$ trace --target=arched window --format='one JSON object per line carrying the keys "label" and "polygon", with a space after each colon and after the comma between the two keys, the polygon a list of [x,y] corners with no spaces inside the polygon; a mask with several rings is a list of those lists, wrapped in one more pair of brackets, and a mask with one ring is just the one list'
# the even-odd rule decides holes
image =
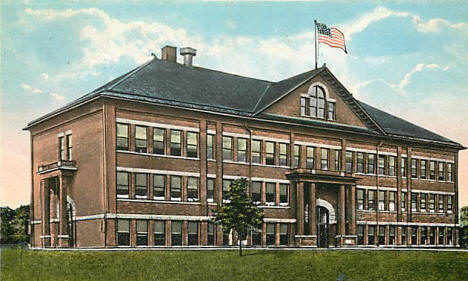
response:
{"label": "arched window", "polygon": [[323,88],[319,86],[314,86],[310,94],[310,102],[309,104],[310,116],[315,117],[321,118],[325,118],[325,93]]}

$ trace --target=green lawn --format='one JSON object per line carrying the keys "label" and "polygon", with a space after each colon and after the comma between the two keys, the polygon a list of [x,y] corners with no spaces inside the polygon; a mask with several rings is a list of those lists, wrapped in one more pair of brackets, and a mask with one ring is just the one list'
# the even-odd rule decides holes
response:
{"label": "green lawn", "polygon": [[17,249],[4,249],[1,258],[1,280],[116,280],[287,280],[336,280],[338,275],[343,274],[348,278],[344,280],[468,280],[468,253],[446,252],[394,251],[278,251],[246,251],[244,257],[240,258],[237,251],[93,251],[76,251],[70,252],[21,250]]}

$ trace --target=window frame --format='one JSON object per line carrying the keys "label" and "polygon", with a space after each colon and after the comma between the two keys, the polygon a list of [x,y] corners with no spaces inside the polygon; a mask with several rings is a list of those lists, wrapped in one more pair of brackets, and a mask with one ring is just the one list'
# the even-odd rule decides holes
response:
{"label": "window frame", "polygon": [[[248,140],[245,138],[237,138],[237,162],[246,163],[247,161],[247,156]],[[242,142],[244,147],[241,146]]]}
{"label": "window frame", "polygon": [[[117,245],[120,246],[130,246],[130,220],[128,219],[117,219],[116,235]],[[124,223],[128,226],[124,228],[121,228],[121,225],[125,224]],[[122,240],[129,241],[125,243],[121,243]],[[127,229],[129,230],[124,230]]]}
{"label": "window frame", "polygon": [[288,163],[288,156],[289,144],[285,143],[279,143],[279,166],[289,166]]}
{"label": "window frame", "polygon": [[200,187],[199,178],[197,177],[187,177],[187,202],[197,202],[200,200],[199,195],[199,185]]}
{"label": "window frame", "polygon": [[[223,159],[223,161],[233,161],[233,154],[234,150],[233,145],[233,137],[229,136],[223,136],[222,141]],[[226,145],[229,144],[229,147]]]}
{"label": "window frame", "polygon": [[[147,153],[148,149],[147,150],[148,144],[148,127],[139,125],[136,125],[135,128],[135,141],[134,145],[135,149],[135,152],[140,153]],[[141,133],[143,132],[137,132],[140,130],[144,130],[144,134]],[[142,139],[141,136],[144,136]],[[141,135],[140,136],[140,137],[137,136]]]}
{"label": "window frame", "polygon": [[[321,170],[329,170],[329,149],[327,148],[320,148],[321,156]],[[324,155],[325,152],[325,157]]]}
{"label": "window frame", "polygon": [[[275,142],[267,141],[265,143],[265,164],[268,165],[276,165],[275,157],[276,153],[276,144]],[[272,152],[271,150],[272,148]]]}
{"label": "window frame", "polygon": [[[252,181],[251,190],[251,197],[252,203],[256,205],[260,205],[261,204],[262,196],[262,185],[263,185],[261,181]],[[258,187],[260,191],[256,192],[256,190]],[[258,195],[258,199],[257,201],[257,197]]]}
{"label": "window frame", "polygon": [[[143,220],[139,219],[137,220],[136,221],[136,246],[148,246],[148,222],[147,220]],[[144,228],[144,231],[143,231],[139,228]]]}
{"label": "window frame", "polygon": [[[182,196],[183,180],[182,176],[171,175],[170,178],[170,201],[182,201]],[[179,185],[179,187],[175,186],[175,184],[177,181],[178,179]],[[177,194],[178,192],[179,196],[173,196]]]}
{"label": "window frame", "polygon": [[[181,157],[182,155],[182,143],[183,131],[179,130],[171,129],[170,132],[170,155],[172,156],[176,156]],[[178,142],[177,140],[176,138],[178,138]]]}
{"label": "window frame", "polygon": [[[153,224],[153,245],[156,246],[165,246],[166,244],[166,221],[162,220],[155,220]],[[162,232],[158,230],[157,226],[159,225],[157,224],[162,224]],[[162,239],[163,243],[159,243]]]}
{"label": "window frame", "polygon": [[[129,128],[130,128],[129,124],[121,123],[116,123],[116,150],[127,151],[129,150]],[[122,140],[125,140],[125,146],[123,146],[119,145],[119,137],[121,141]],[[119,132],[123,132],[125,131],[127,136],[119,135]],[[123,131],[122,131],[118,128],[122,128],[122,130],[124,126],[127,129]]]}
{"label": "window frame", "polygon": [[357,152],[356,155],[357,159],[356,172],[359,173],[363,173],[365,172],[364,167],[364,163],[365,153],[361,152]]}
{"label": "window frame", "polygon": [[[117,171],[116,174],[116,192],[117,198],[127,198],[129,197],[130,189],[130,174],[129,172],[121,171]],[[127,179],[127,180],[126,184],[120,184],[119,181],[119,174],[125,174]],[[126,193],[124,194],[118,191],[120,190],[126,190]],[[126,186],[126,188],[119,188],[123,186]]]}
{"label": "window frame", "polygon": [[376,174],[376,168],[375,170],[376,162],[376,154],[370,153],[371,154],[367,154],[368,160],[367,169],[367,173],[370,174]]}
{"label": "window frame", "polygon": [[[254,164],[262,164],[262,142],[261,140],[257,140],[253,139],[255,140],[251,140],[251,162]],[[258,145],[258,150],[256,150],[257,148]]]}
{"label": "window frame", "polygon": [[[280,183],[279,186],[279,205],[282,206],[288,206],[289,204],[289,191],[290,185],[286,183]],[[281,194],[284,193],[283,190],[285,190],[285,194]]]}
{"label": "window frame", "polygon": [[345,171],[348,173],[353,173],[354,171],[354,153],[351,151],[346,151],[346,164]]}
{"label": "window frame", "polygon": [[186,157],[191,158],[198,158],[199,136],[199,132],[187,131],[185,135],[186,135]]}
{"label": "window frame", "polygon": [[[156,200],[165,200],[166,188],[166,176],[162,174],[153,174],[153,199]],[[162,178],[163,183],[162,186],[157,186],[156,183],[159,182],[155,179],[157,178]],[[156,190],[161,189],[162,187],[162,196],[158,195],[161,191],[156,192]]]}
{"label": "window frame", "polygon": [[[182,236],[182,231],[183,225],[182,221],[171,221],[171,246],[182,246],[183,242],[182,244],[183,239]],[[176,226],[180,226],[181,227],[176,227]]]}
{"label": "window frame", "polygon": [[[275,206],[276,204],[276,183],[270,182],[266,182],[265,185],[265,205],[268,206]],[[273,191],[274,192],[269,192],[269,191]]]}
{"label": "window frame", "polygon": [[[165,155],[166,132],[166,129],[162,128],[153,128],[153,154],[160,155]],[[162,136],[162,140],[158,138],[161,136],[161,135],[156,132],[162,132]]]}
{"label": "window frame", "polygon": [[66,135],[66,148],[67,154],[66,152],[67,160],[70,161],[72,160],[72,135],[71,133]]}
{"label": "window frame", "polygon": [[306,169],[315,169],[315,147],[311,146],[306,146]]}
{"label": "window frame", "polygon": [[[215,192],[216,180],[213,178],[208,178],[207,181],[207,192],[206,199],[207,197],[207,202],[210,203],[214,202],[214,197]],[[212,186],[212,189],[209,187]]]}
{"label": "window frame", "polygon": [[207,160],[214,160],[216,159],[215,150],[215,145],[216,139],[214,134],[207,134]]}
{"label": "window frame", "polygon": [[[148,174],[144,173],[135,173],[134,179],[135,183],[135,198],[140,199],[146,199],[148,195]],[[139,179],[144,179],[144,184],[143,186],[140,182],[139,184]],[[140,193],[143,189],[144,190],[144,194]]]}

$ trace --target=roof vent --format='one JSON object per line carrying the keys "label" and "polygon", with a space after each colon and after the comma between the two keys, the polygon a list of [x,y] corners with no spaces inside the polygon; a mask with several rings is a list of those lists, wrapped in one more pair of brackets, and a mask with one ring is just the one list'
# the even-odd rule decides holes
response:
{"label": "roof vent", "polygon": [[180,56],[181,54],[184,58],[184,65],[187,66],[192,66],[192,61],[194,56],[196,56],[196,49],[194,49],[190,47],[186,47],[184,48],[180,48]]}
{"label": "roof vent", "polygon": [[167,45],[161,49],[161,59],[164,60],[170,61],[172,62],[176,62],[176,47],[171,46]]}

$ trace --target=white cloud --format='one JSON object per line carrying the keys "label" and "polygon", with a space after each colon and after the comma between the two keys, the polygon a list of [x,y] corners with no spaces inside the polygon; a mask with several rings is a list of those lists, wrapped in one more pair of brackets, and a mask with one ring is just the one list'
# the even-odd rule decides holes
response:
{"label": "white cloud", "polygon": [[50,96],[54,98],[54,99],[58,101],[62,101],[66,98],[65,97],[54,92],[53,92],[49,94],[51,95]]}
{"label": "white cloud", "polygon": [[459,29],[467,26],[467,24],[463,22],[456,23],[452,23],[447,20],[439,18],[433,18],[426,21],[422,19],[419,15],[404,11],[395,11],[381,6],[376,8],[372,11],[364,14],[355,20],[342,24],[342,30],[345,34],[347,41],[351,40],[353,34],[359,33],[366,29],[369,25],[391,17],[410,18],[417,31],[424,33],[439,32],[443,26],[444,27]]}
{"label": "white cloud", "polygon": [[423,71],[425,69],[435,69],[445,71],[449,70],[450,67],[448,66],[443,67],[437,64],[427,64],[419,63],[412,69],[407,73],[404,76],[404,77],[399,83],[395,84],[391,84],[391,87],[395,89],[400,93],[404,94],[405,93],[404,89],[410,82],[411,77],[416,73],[419,72]]}
{"label": "white cloud", "polygon": [[24,89],[35,94],[39,94],[43,93],[43,91],[39,89],[33,87],[27,84],[22,84],[23,89]]}

